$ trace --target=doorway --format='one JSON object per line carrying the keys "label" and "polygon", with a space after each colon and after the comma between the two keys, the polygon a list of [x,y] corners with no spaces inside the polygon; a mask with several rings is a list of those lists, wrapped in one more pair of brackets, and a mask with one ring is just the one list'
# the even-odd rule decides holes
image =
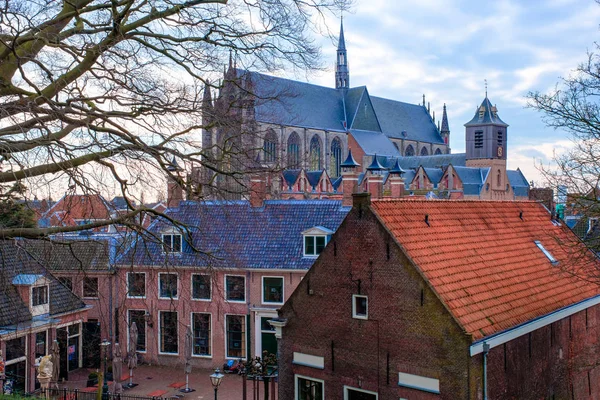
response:
{"label": "doorway", "polygon": [[101,364],[101,327],[98,320],[89,320],[83,323],[83,347],[82,351],[83,355],[83,366],[87,368],[100,368]]}

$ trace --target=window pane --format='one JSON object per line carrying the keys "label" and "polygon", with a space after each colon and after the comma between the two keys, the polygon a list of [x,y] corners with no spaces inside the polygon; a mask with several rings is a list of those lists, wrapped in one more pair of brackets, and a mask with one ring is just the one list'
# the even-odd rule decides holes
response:
{"label": "window pane", "polygon": [[177,274],[160,274],[160,297],[169,298],[177,298]]}
{"label": "window pane", "polygon": [[141,273],[128,273],[128,296],[133,297],[145,297],[145,274]]}
{"label": "window pane", "polygon": [[161,311],[160,314],[160,351],[164,353],[178,353],[178,345],[177,328],[178,324],[176,312],[169,312]]}
{"label": "window pane", "polygon": [[305,255],[315,255],[314,236],[306,236],[305,239]]}
{"label": "window pane", "polygon": [[6,341],[6,354],[5,361],[8,361],[25,356],[25,341],[26,337],[24,336],[18,338]]}
{"label": "window pane", "polygon": [[367,316],[367,297],[357,296],[355,298],[355,314],[358,316]]}
{"label": "window pane", "polygon": [[32,288],[32,305],[35,306],[43,305],[48,303],[48,287],[46,286],[42,286],[40,287],[36,287]]}
{"label": "window pane", "polygon": [[192,299],[210,299],[211,297],[210,275],[192,275]]}
{"label": "window pane", "polygon": [[145,318],[146,310],[129,310],[129,326],[131,326],[135,321],[138,332],[138,336],[136,350],[139,351],[146,351],[146,322]]}
{"label": "window pane", "polygon": [[180,235],[173,235],[172,238],[172,251],[175,252],[181,252],[182,244],[182,236]]}
{"label": "window pane", "polygon": [[210,339],[211,337],[211,315],[209,314],[193,313],[193,354],[196,355],[208,356],[211,355]]}
{"label": "window pane", "polygon": [[325,247],[326,242],[326,238],[323,236],[317,236],[316,238],[315,236],[316,244],[316,253],[317,255],[320,254]]}
{"label": "window pane", "polygon": [[227,336],[227,357],[236,358],[245,358],[245,316],[236,316],[228,315],[226,320]]}
{"label": "window pane", "polygon": [[232,301],[245,301],[245,278],[242,276],[226,276],[226,299]]}
{"label": "window pane", "polygon": [[320,382],[310,380],[304,378],[298,377],[298,394],[297,398],[300,400],[323,400],[323,384]]}
{"label": "window pane", "polygon": [[43,332],[40,332],[36,333],[35,341],[35,358],[37,358],[46,355],[47,330]]}
{"label": "window pane", "polygon": [[283,278],[263,277],[263,302],[268,302],[279,303],[283,302]]}
{"label": "window pane", "polygon": [[261,317],[261,330],[264,331],[275,331],[275,329],[268,321],[274,319],[271,317]]}
{"label": "window pane", "polygon": [[83,296],[86,297],[98,297],[98,278],[96,277],[85,277],[83,281]]}

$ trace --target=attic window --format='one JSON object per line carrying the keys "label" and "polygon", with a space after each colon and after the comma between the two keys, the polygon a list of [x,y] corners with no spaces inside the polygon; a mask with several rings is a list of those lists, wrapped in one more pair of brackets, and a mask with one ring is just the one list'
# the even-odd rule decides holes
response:
{"label": "attic window", "polygon": [[179,234],[162,234],[163,247],[163,251],[166,252],[180,253],[182,249],[182,236]]}
{"label": "attic window", "polygon": [[327,228],[320,226],[316,226],[302,232],[303,238],[303,255],[306,257],[316,257],[322,252],[329,241],[331,236],[334,232]]}
{"label": "attic window", "polygon": [[556,260],[553,256],[543,245],[540,241],[534,241],[534,242],[537,246],[544,254],[549,260],[553,265],[554,265],[558,264],[558,260]]}
{"label": "attic window", "polygon": [[33,287],[32,290],[32,306],[35,307],[48,304],[48,286],[40,286],[38,287]]}

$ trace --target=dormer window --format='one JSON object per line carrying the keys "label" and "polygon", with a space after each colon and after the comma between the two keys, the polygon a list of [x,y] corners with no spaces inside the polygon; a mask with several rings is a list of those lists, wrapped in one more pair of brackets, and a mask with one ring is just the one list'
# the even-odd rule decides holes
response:
{"label": "dormer window", "polygon": [[36,316],[49,313],[49,282],[42,274],[18,274],[13,278],[12,282],[18,289],[24,302],[29,304],[30,309],[32,316]]}
{"label": "dormer window", "polygon": [[305,257],[316,257],[323,251],[331,236],[334,232],[324,227],[320,226],[317,226],[302,232],[304,238],[303,253]]}
{"label": "dormer window", "polygon": [[43,285],[45,286],[33,287],[32,290],[32,298],[31,296],[32,306],[35,307],[40,306],[47,305],[49,301],[48,298],[48,294],[49,290],[47,285]]}
{"label": "dormer window", "polygon": [[170,233],[168,234],[162,234],[163,251],[173,253],[180,253],[182,249],[182,234]]}

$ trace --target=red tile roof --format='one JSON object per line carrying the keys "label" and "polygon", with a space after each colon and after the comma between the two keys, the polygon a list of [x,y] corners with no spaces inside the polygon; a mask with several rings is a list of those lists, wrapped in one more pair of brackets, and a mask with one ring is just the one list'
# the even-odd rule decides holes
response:
{"label": "red tile roof", "polygon": [[66,195],[47,211],[46,216],[50,218],[50,222],[52,226],[71,226],[76,225],[76,220],[105,220],[110,218],[110,212],[108,203],[99,195]]}
{"label": "red tile roof", "polygon": [[[550,214],[543,206],[535,202],[457,201],[424,201],[384,200],[372,202],[372,208],[417,267],[458,322],[476,340],[494,334],[594,296],[600,294],[599,286],[585,279],[593,276],[597,282],[600,263],[564,224],[557,225],[551,221]],[[533,241],[540,241],[559,263],[554,266]],[[427,214],[429,225],[424,221]]]}

